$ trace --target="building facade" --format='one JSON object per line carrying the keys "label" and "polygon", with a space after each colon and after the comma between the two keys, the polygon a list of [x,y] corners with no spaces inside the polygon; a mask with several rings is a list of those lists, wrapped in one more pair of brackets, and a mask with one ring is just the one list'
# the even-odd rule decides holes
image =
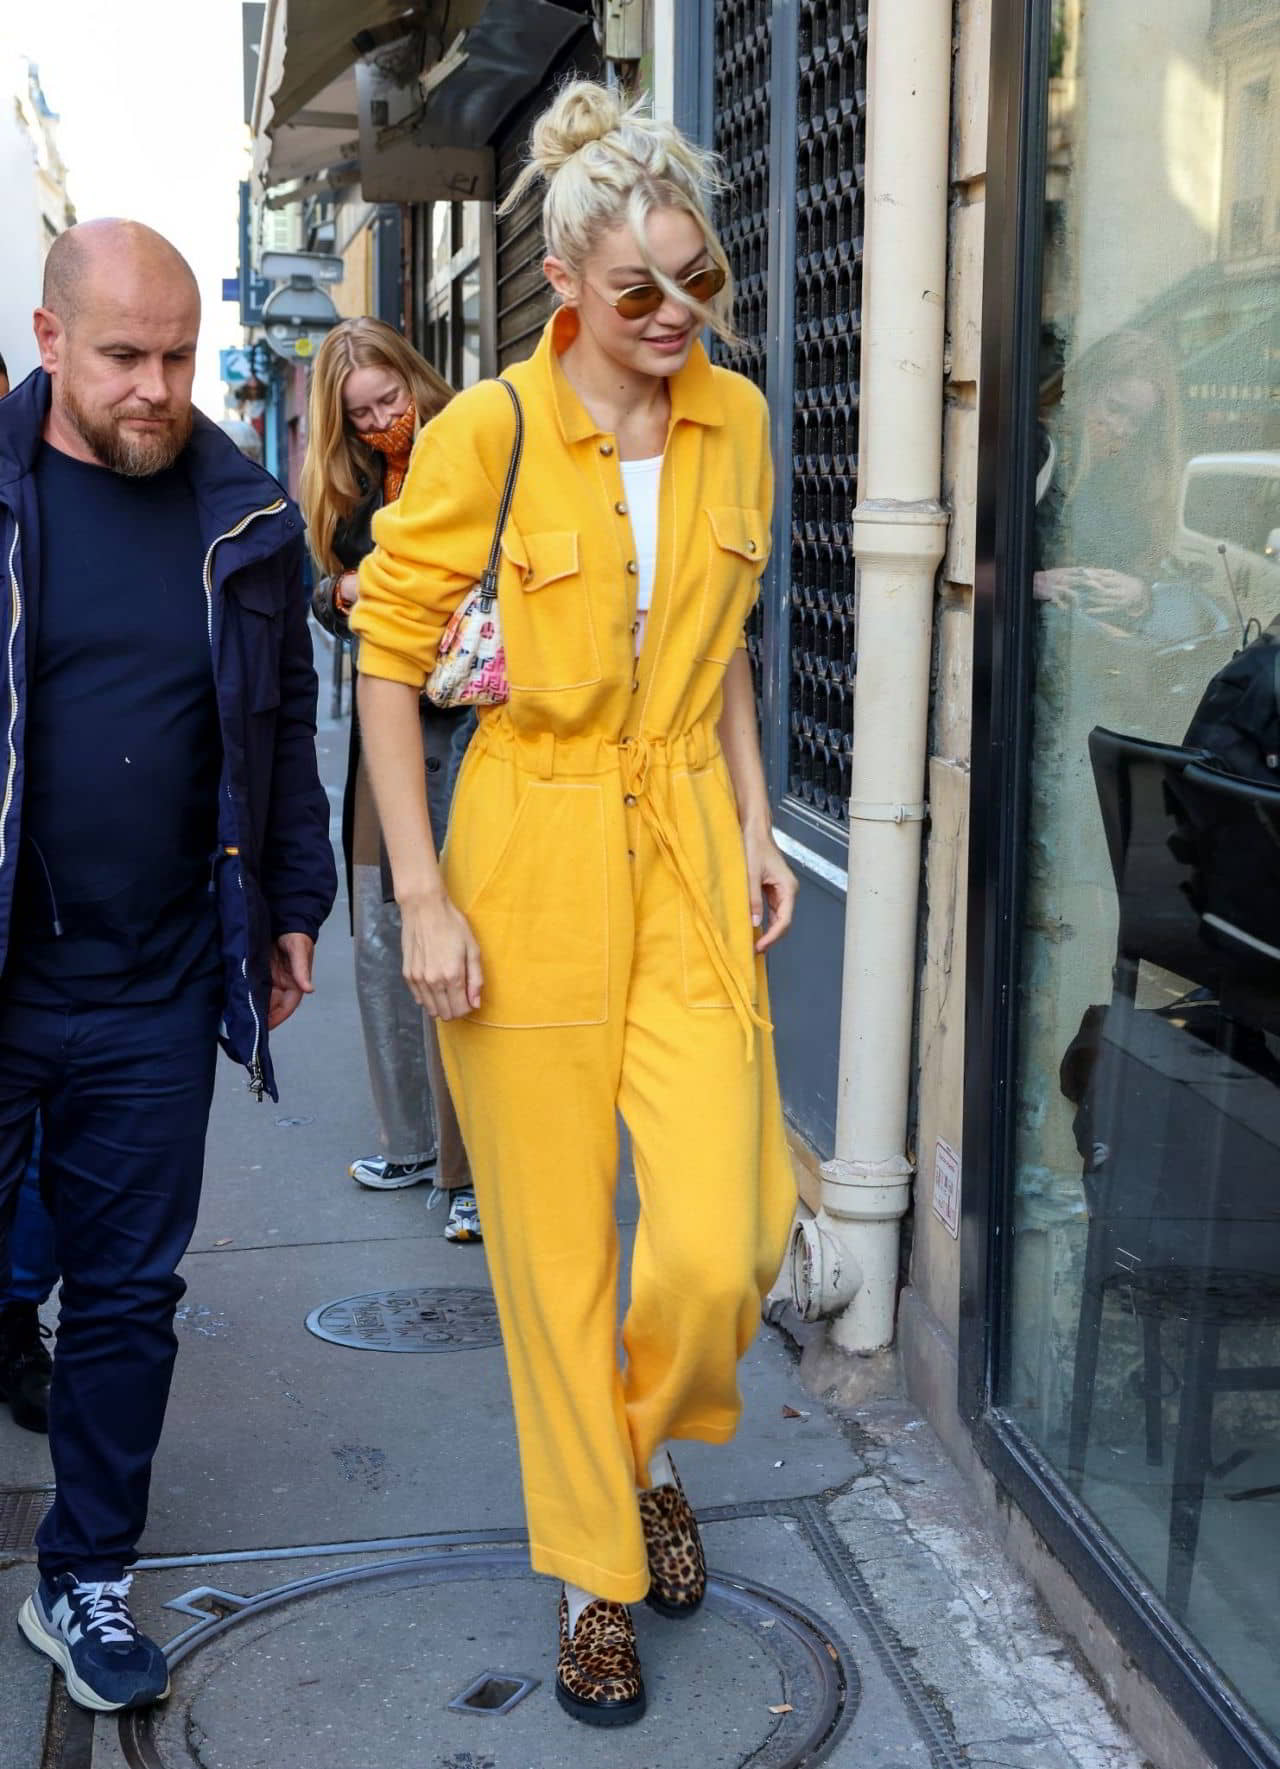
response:
{"label": "building facade", "polygon": [[5,273],[0,282],[0,349],[14,384],[38,365],[31,315],[39,303],[45,258],[54,237],[75,223],[75,212],[67,191],[67,172],[57,144],[57,118],[44,95],[37,66],[19,57],[5,72],[8,90],[0,107],[0,188],[5,192]]}
{"label": "building facade", "polygon": [[[309,247],[343,253],[340,308],[392,318],[459,387],[528,353],[548,312],[535,203],[499,217],[534,113],[570,72],[636,81],[726,164],[719,223],[737,277],[739,346],[716,354],[764,388],[772,410],[777,486],[772,566],[748,637],[778,837],[802,881],[798,925],[771,973],[780,1065],[804,1200],[787,1277],[799,1312],[830,1324],[811,1373],[851,1398],[900,1381],[925,1410],[1159,1769],[1280,1764],[1274,1568],[1280,1533],[1280,922],[1280,696],[1264,633],[1280,615],[1280,0],[1109,0],[651,0],[639,55],[610,38],[603,9],[567,5],[472,135],[431,116],[463,73],[436,76],[402,128],[393,84],[429,56],[462,69],[430,5],[367,9],[384,42],[350,78],[354,115],[314,102],[346,158],[291,168]],[[1232,698],[1236,748],[1196,709],[1237,652],[1244,687]],[[452,22],[482,32],[498,0]],[[417,20],[409,54],[393,35]]]}

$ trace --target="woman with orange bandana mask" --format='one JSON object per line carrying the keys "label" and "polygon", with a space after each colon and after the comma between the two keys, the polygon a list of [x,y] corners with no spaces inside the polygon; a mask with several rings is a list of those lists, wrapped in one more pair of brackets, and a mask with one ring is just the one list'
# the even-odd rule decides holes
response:
{"label": "woman with orange bandana mask", "polygon": [[[477,1242],[481,1235],[468,1162],[442,1070],[433,1026],[421,1013],[401,975],[399,914],[391,897],[388,867],[361,755],[358,719],[353,710],[343,825],[358,993],[374,1103],[381,1128],[381,1152],[351,1162],[350,1177],[369,1189],[398,1189],[435,1178],[432,1201],[448,1193],[450,1205],[444,1236],[454,1242]],[[359,595],[356,567],[372,547],[373,513],[399,498],[418,431],[452,397],[450,388],[394,329],[373,317],[342,321],[328,334],[316,356],[310,396],[308,450],[302,473],[301,499],[313,553],[326,573],[312,596],[315,616],[337,638],[349,637],[348,615]],[[423,699],[420,717],[427,792],[438,840],[443,837],[452,785],[470,727],[468,715],[440,711]]]}

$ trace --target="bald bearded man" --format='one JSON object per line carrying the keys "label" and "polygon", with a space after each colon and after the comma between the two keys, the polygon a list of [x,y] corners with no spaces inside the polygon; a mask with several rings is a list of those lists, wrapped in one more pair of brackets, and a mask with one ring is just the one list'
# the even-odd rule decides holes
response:
{"label": "bald bearded man", "polygon": [[189,266],[163,237],[132,222],[96,221],[70,230],[51,247],[35,330],[42,366],[0,405],[0,1234],[0,1287],[7,1279],[4,1243],[38,1111],[43,1131],[42,1183],[54,1220],[63,1295],[48,1419],[57,1495],[38,1536],[40,1584],[18,1617],[25,1636],[63,1669],[72,1698],[97,1712],[140,1707],[168,1693],[165,1657],[136,1627],[127,1598],[175,1356],[174,1313],[185,1287],[176,1273],[196,1220],[218,1038],[247,1069],[251,1091],[276,1097],[267,1037],[310,991],[312,945],[336,893],[328,810],[314,755],[316,683],[306,625],[301,518],[274,481],[191,405],[200,298]]}

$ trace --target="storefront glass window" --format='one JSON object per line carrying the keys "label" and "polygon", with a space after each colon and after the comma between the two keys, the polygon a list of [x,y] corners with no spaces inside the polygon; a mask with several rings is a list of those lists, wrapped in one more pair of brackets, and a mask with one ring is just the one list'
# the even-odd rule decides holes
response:
{"label": "storefront glass window", "polygon": [[1000,1401],[1071,1484],[1104,1531],[1272,1730],[1280,1734],[1276,1568],[1280,1560],[1280,643],[1280,396],[1280,0],[1054,0],[1037,454],[1031,787],[1022,952],[1014,1237]]}

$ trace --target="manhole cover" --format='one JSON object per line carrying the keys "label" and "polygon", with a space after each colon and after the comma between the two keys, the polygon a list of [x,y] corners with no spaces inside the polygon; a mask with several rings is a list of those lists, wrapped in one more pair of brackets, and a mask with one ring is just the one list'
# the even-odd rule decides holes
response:
{"label": "manhole cover", "polygon": [[494,1298],[488,1290],[444,1287],[388,1290],[350,1297],[320,1306],[307,1317],[306,1326],[316,1336],[331,1343],[363,1350],[395,1352],[452,1352],[500,1345],[501,1339]]}
{"label": "manhole cover", "polygon": [[[632,1736],[639,1754],[620,1757],[617,1736],[581,1728],[555,1706],[554,1587],[531,1574],[524,1548],[502,1550],[435,1550],[375,1565],[320,1574],[247,1597],[202,1587],[169,1604],[195,1623],[167,1647],[175,1687],[170,1703],[120,1720],[122,1755],[133,1769],[272,1769],[308,1743],[309,1759],[329,1769],[411,1764],[426,1769],[485,1760],[520,1766],[572,1760],[579,1769],[615,1769],[619,1761],[699,1765],[699,1769],[794,1769],[823,1762],[854,1717],[862,1687],[851,1656],[820,1619],[786,1596],[745,1579],[711,1576],[706,1605],[697,1618],[676,1627],[635,1606],[650,1711]],[[461,1682],[489,1662],[513,1664],[542,1688],[504,1714],[487,1719],[483,1742],[477,1741],[475,1715],[449,1711]]]}

